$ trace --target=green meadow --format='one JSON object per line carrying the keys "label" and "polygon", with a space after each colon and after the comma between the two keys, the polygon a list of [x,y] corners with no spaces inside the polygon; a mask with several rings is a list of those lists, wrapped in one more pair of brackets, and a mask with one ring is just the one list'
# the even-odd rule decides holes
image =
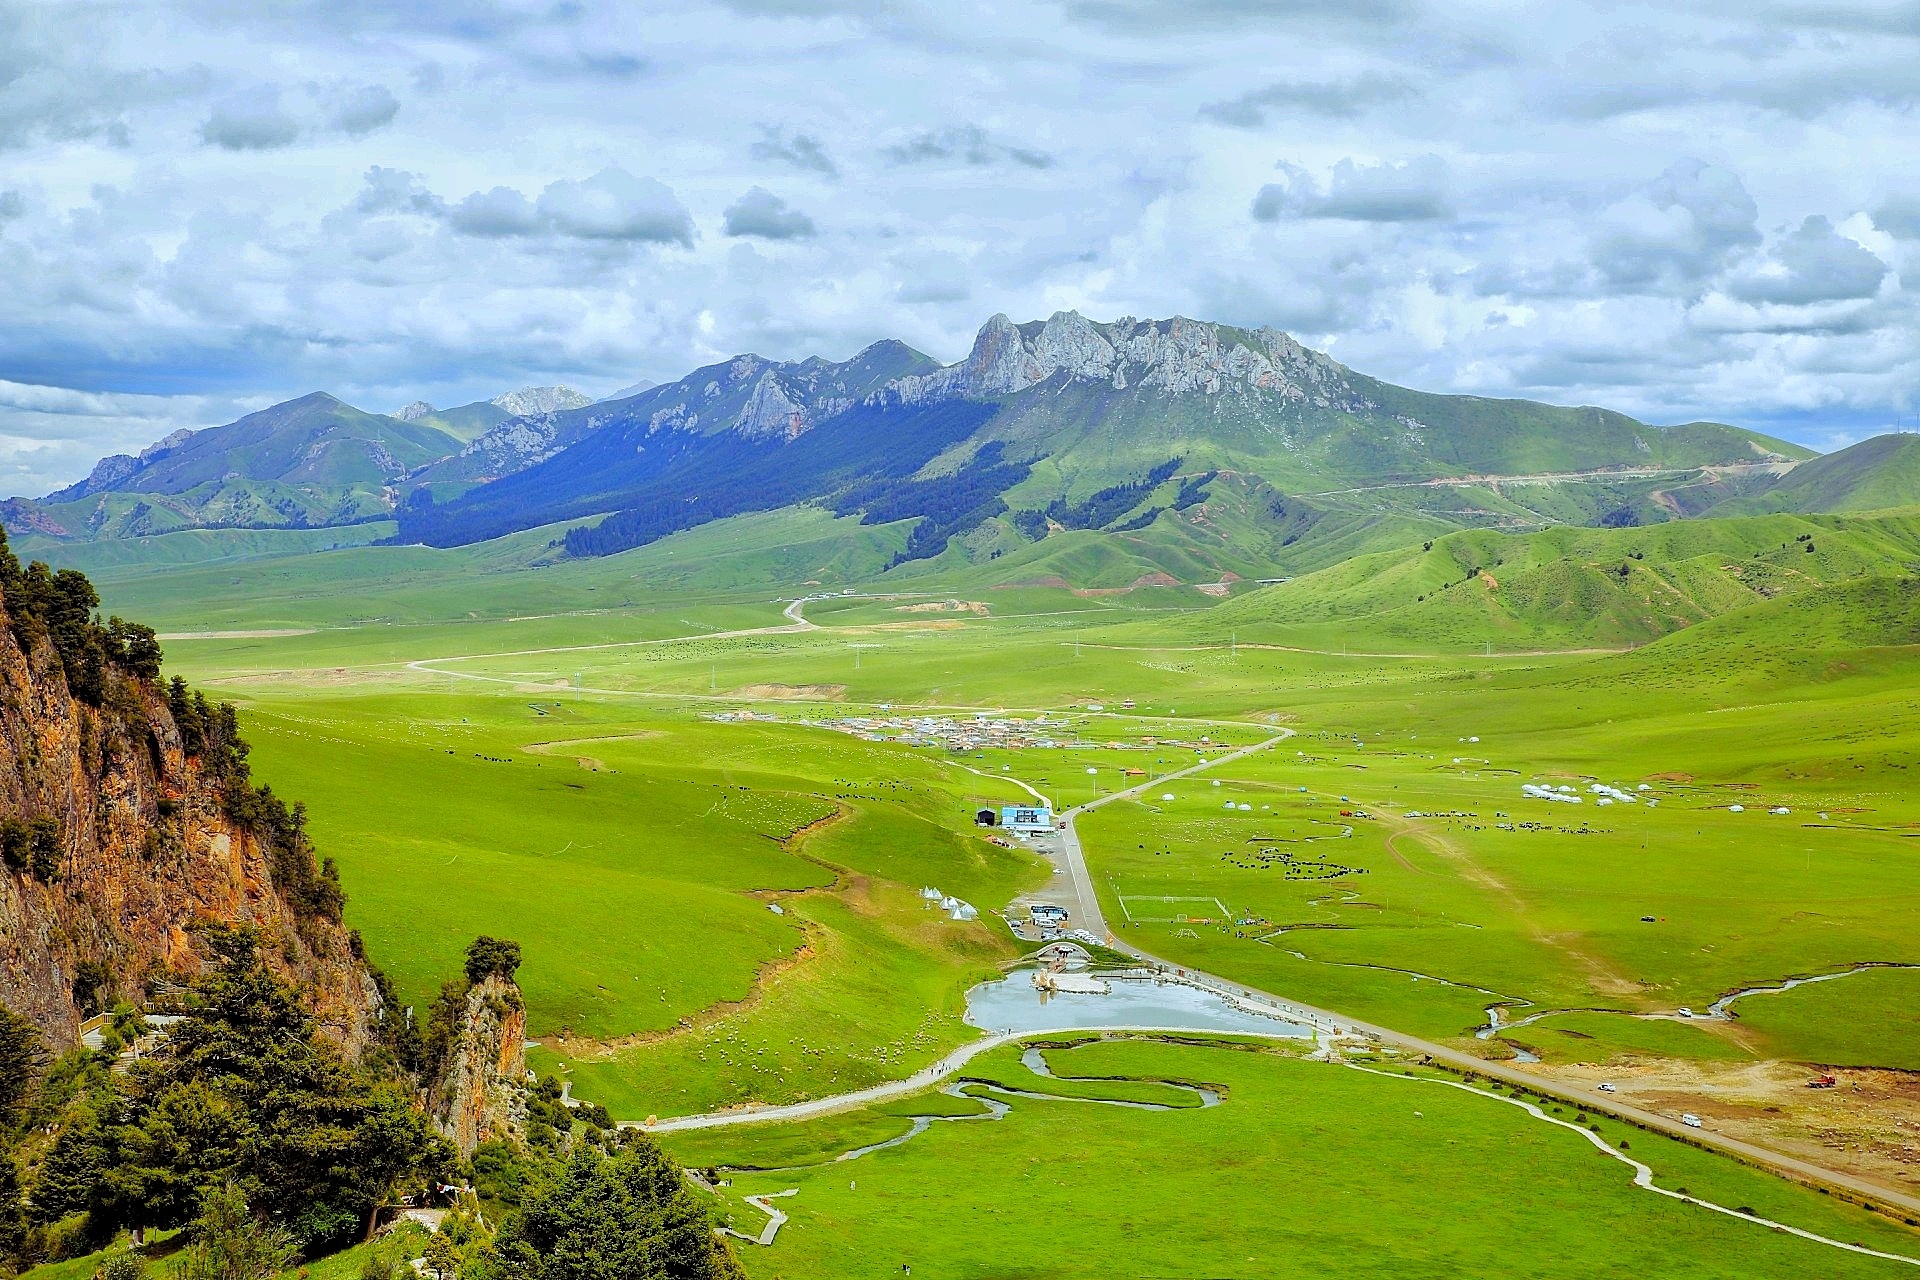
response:
{"label": "green meadow", "polygon": [[[1116,1040],[1046,1051],[1054,1080],[1031,1075],[1011,1050],[998,1050],[968,1075],[1056,1098],[1012,1097],[1005,1119],[938,1122],[900,1145],[842,1162],[837,1155],[908,1130],[907,1114],[953,1114],[955,1100],[935,1093],[923,1109],[908,1102],[823,1123],[665,1136],[667,1148],[692,1166],[747,1165],[764,1152],[791,1166],[760,1174],[735,1166],[720,1203],[735,1229],[756,1234],[767,1218],[743,1196],[773,1193],[789,1219],[770,1248],[742,1247],[741,1258],[755,1277],[916,1275],[1069,1277],[1142,1276],[1482,1276],[1492,1269],[1528,1276],[1895,1276],[1910,1270],[1637,1189],[1631,1171],[1570,1130],[1546,1124],[1495,1098],[1445,1086],[1446,1076],[1384,1077],[1255,1046]],[[1914,1236],[1897,1225],[1806,1189],[1618,1123],[1550,1103],[1546,1109],[1653,1167],[1657,1185],[1827,1236],[1895,1253],[1912,1251]],[[1209,1085],[1222,1095],[1220,1106],[1177,1105],[1193,1095],[1159,1081]],[[1102,1105],[1099,1098],[1172,1104],[1166,1111]],[[1006,1097],[972,1085],[975,1096]],[[1406,1071],[1384,1060],[1374,1070]]]}
{"label": "green meadow", "polygon": [[[1733,991],[1868,965],[1920,965],[1920,614],[1910,582],[1882,572],[1909,535],[1896,521],[1820,525],[1811,554],[1787,525],[1644,546],[1620,576],[1611,531],[1403,552],[1366,573],[1336,567],[1277,587],[1090,592],[935,575],[874,587],[896,531],[792,512],[709,526],[606,561],[565,562],[533,535],[457,552],[365,547],[276,555],[249,538],[216,563],[94,565],[109,609],[163,626],[170,669],[241,706],[259,778],[306,804],[317,844],[341,866],[351,922],[409,1004],[427,1002],[479,932],[520,940],[534,1064],[628,1120],[822,1097],[906,1076],[977,1034],[962,1022],[967,988],[1018,962],[1023,950],[993,913],[1050,879],[1044,860],[974,828],[973,811],[1043,793],[1064,807],[1147,780],[1146,793],[1088,814],[1078,826],[1110,928],[1154,955],[1491,1057],[1538,1056],[1547,1068],[1632,1061],[1724,1066],[1769,1060],[1914,1069],[1916,971],[1894,967],[1737,1001],[1731,1021],[1678,1020]],[[1138,1044],[1073,1049],[1074,1074],[1127,1076],[1128,1087],[1042,1083],[1004,1052],[974,1060],[968,1075],[1032,1090],[1167,1102],[1170,1112],[1019,1098],[1005,1121],[947,1124],[849,1166],[737,1177],[731,1194],[801,1186],[775,1248],[741,1247],[753,1275],[1095,1275],[1118,1247],[1146,1274],[1273,1275],[1352,1264],[1363,1274],[1883,1275],[1893,1268],[1635,1190],[1625,1168],[1514,1109],[1425,1083],[1383,1080],[1269,1052]],[[1692,603],[1582,641],[1564,612],[1486,611],[1487,595],[1393,603],[1437,557],[1485,554],[1549,576],[1584,556],[1614,598],[1656,567]],[[672,1148],[691,1163],[784,1169],[897,1135],[928,1108],[979,1109],[936,1093],[825,1120],[673,1136]],[[1608,1134],[1659,1151],[1661,1178],[1848,1240],[1920,1237],[1722,1159],[1647,1135]],[[1045,717],[1076,747],[944,749],[854,737],[831,722],[921,715]],[[1285,732],[1269,750],[1170,783],[1159,777]],[[1224,1105],[1197,1110],[1158,1078],[1227,1085]],[[919,897],[927,884],[975,904],[981,919],[954,922]],[[1522,784],[1574,788],[1579,804],[1524,798]],[[1515,1026],[1480,1039],[1490,1005]],[[756,1232],[761,1215],[733,1201],[734,1224]],[[1633,797],[1603,806],[1597,783]]]}

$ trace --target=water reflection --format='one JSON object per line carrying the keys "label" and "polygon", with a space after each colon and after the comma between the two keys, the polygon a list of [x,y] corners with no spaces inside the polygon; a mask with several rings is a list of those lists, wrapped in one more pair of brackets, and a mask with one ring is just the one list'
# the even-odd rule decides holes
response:
{"label": "water reflection", "polygon": [[1030,971],[1016,971],[1005,978],[975,987],[968,994],[967,1023],[991,1032],[1064,1030],[1087,1028],[1182,1029],[1311,1037],[1310,1028],[1247,1010],[1216,994],[1177,982],[1101,974],[1111,989],[1108,994],[1045,992],[1035,989]]}

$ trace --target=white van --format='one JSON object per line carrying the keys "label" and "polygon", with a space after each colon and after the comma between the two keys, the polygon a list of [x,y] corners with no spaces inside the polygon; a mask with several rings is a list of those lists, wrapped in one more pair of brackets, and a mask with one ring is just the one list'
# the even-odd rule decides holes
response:
{"label": "white van", "polygon": [[1691,1113],[1684,1113],[1681,1118],[1682,1123],[1688,1127],[1697,1129],[1702,1128],[1702,1121],[1698,1116]]}

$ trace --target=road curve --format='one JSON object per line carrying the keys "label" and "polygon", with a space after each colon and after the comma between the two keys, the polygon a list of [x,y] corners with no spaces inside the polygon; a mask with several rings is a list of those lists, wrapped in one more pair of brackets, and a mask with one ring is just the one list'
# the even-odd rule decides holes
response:
{"label": "road curve", "polygon": [[1119,1033],[1142,1034],[1226,1034],[1296,1040],[1301,1037],[1279,1032],[1246,1031],[1227,1033],[1197,1032],[1194,1028],[1129,1025],[1101,1027],[1080,1026],[993,1033],[968,1043],[908,1077],[841,1094],[791,1104],[749,1108],[656,1120],[618,1122],[621,1129],[642,1129],[650,1133],[685,1131],[756,1123],[810,1119],[910,1095],[957,1074],[972,1059],[1003,1045],[1051,1036],[1080,1036]]}

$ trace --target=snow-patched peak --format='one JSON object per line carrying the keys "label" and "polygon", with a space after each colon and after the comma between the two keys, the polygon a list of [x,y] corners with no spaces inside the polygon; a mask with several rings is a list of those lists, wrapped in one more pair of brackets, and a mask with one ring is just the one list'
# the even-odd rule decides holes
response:
{"label": "snow-patched peak", "polygon": [[1171,394],[1214,394],[1238,386],[1328,408],[1363,404],[1345,367],[1272,328],[1245,330],[1178,317],[1147,322],[1125,317],[1110,323],[1094,322],[1074,311],[1061,311],[1044,321],[1018,325],[997,314],[981,328],[966,359],[931,374],[898,380],[891,389],[905,401],[958,397],[987,398],[1014,394],[1061,374],[1072,380],[1108,382],[1116,391],[1136,386]]}
{"label": "snow-patched peak", "polygon": [[590,398],[571,388],[563,386],[530,387],[506,393],[493,399],[490,403],[515,416],[550,413],[579,408],[592,403]]}
{"label": "snow-patched peak", "polygon": [[391,416],[402,421],[414,421],[434,414],[436,410],[434,406],[423,400],[417,400],[394,412]]}

